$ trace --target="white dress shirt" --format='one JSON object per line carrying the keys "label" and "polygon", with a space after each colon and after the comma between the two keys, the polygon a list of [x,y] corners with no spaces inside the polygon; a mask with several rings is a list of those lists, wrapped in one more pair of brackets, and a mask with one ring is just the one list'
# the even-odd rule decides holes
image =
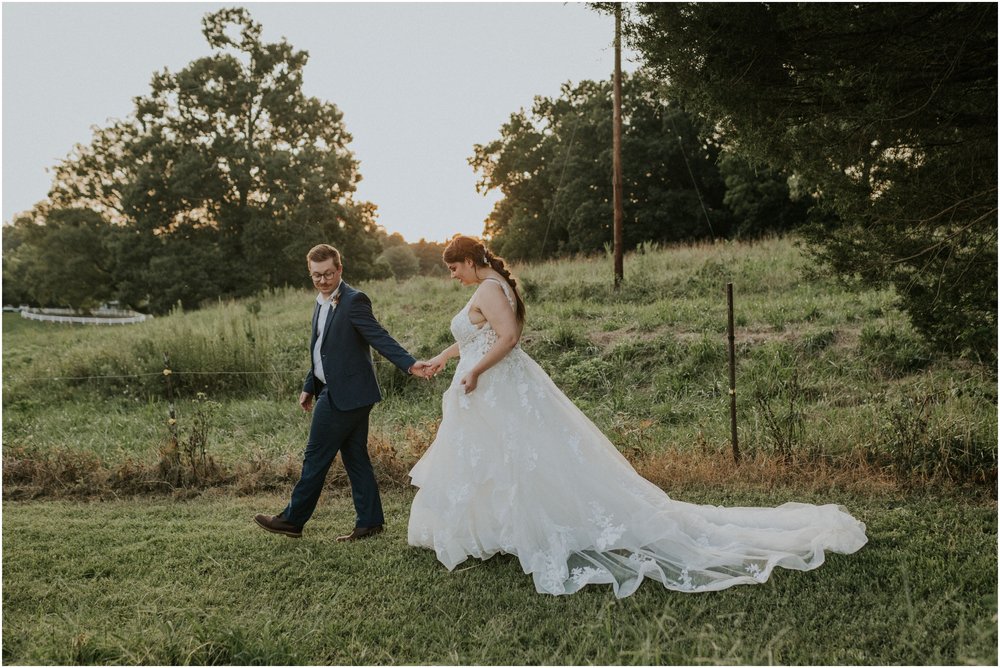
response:
{"label": "white dress shirt", "polygon": [[340,283],[328,299],[324,299],[322,293],[317,294],[316,301],[320,305],[320,309],[317,320],[317,338],[312,352],[313,360],[313,373],[316,378],[326,385],[326,380],[322,362],[321,347],[325,330],[327,319],[331,311],[337,307],[336,299],[340,291]]}

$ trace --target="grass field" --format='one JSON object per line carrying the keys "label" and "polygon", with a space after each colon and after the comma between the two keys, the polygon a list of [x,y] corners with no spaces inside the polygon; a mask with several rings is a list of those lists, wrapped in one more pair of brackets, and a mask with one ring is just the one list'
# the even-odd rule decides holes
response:
{"label": "grass field", "polygon": [[[988,482],[995,480],[997,448],[997,388],[994,368],[936,357],[920,341],[887,292],[853,292],[807,274],[808,262],[792,240],[782,239],[752,244],[725,243],[639,252],[628,257],[624,290],[613,292],[608,258],[581,258],[516,269],[530,310],[522,345],[621,450],[639,454],[696,448],[723,453],[729,441],[724,285],[735,282],[740,438],[747,453],[810,461],[862,461],[904,479]],[[3,314],[3,420],[5,453],[37,462],[64,452],[89,454],[111,468],[125,461],[154,465],[168,436],[163,354],[169,354],[178,431],[183,439],[200,417],[209,454],[225,465],[249,459],[273,461],[300,453],[306,421],[294,403],[306,366],[311,293],[288,289],[243,302],[228,302],[130,327],[92,329],[24,321],[13,314]],[[391,281],[366,284],[380,319],[418,357],[430,357],[452,342],[447,323],[470,293],[447,279],[418,278],[399,284]],[[379,358],[376,368],[387,399],[373,414],[373,430],[404,458],[425,448],[440,416],[440,395],[450,379],[445,374],[429,383],[409,379]]]}
{"label": "grass field", "polygon": [[[346,492],[326,496],[302,540],[267,534],[252,526],[252,514],[281,507],[285,497],[212,495],[184,502],[162,499],[80,503],[61,501],[4,503],[3,659],[6,664],[541,664],[997,664],[996,507],[935,497],[837,498],[867,523],[871,542],[854,556],[832,555],[820,569],[806,573],[777,570],[766,584],[692,596],[668,591],[650,580],[628,599],[616,601],[608,587],[591,586],[569,597],[539,596],[513,556],[466,562],[449,574],[428,551],[406,546],[405,521],[410,494],[392,491],[385,499],[390,526],[384,535],[355,544],[337,544],[333,538],[352,524],[353,510]],[[774,495],[727,495],[726,503],[772,503]],[[720,494],[686,494],[685,500],[717,504]]]}
{"label": "grass field", "polygon": [[[870,543],[854,556],[835,555],[811,573],[777,572],[767,584],[699,595],[676,595],[649,581],[631,598],[617,602],[608,587],[592,587],[565,599],[539,596],[512,556],[467,564],[448,574],[428,552],[406,547],[407,472],[433,438],[448,374],[426,383],[407,378],[382,360],[376,367],[386,398],[373,412],[371,446],[391,525],[383,537],[344,547],[333,540],[354,518],[338,463],[307,537],[294,541],[266,534],[250,524],[253,513],[278,511],[296,476],[309,420],[294,403],[305,368],[311,294],[304,289],[279,290],[252,300],[216,304],[131,327],[97,329],[23,321],[14,314],[3,314],[3,656],[5,663],[513,663],[995,664],[997,659],[997,386],[995,369],[932,355],[896,308],[892,292],[851,291],[809,274],[807,261],[792,239],[722,244],[643,250],[626,258],[626,286],[614,293],[609,258],[583,258],[515,268],[530,310],[522,345],[645,476],[682,500],[723,505],[775,505],[789,500],[842,503],[868,525]],[[470,293],[445,279],[365,283],[380,319],[417,357],[429,357],[451,343],[448,322]],[[724,285],[735,283],[740,433],[744,462],[736,467],[729,453]],[[178,449],[170,450],[169,404],[175,408]],[[168,399],[163,353],[173,370]]]}

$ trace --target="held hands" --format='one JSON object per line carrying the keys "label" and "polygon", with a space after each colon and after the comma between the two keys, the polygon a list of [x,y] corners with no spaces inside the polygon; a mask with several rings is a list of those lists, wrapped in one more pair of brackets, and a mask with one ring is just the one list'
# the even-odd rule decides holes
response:
{"label": "held hands", "polygon": [[[446,360],[443,361],[438,358],[435,358],[430,361],[418,361],[407,370],[411,374],[426,379],[432,379],[446,364]],[[313,401],[313,394],[304,391],[300,393],[298,402],[304,412],[311,412]]]}
{"label": "held hands", "polygon": [[438,356],[428,361],[418,361],[409,369],[410,373],[425,379],[430,379],[437,375],[447,365],[447,360]]}
{"label": "held hands", "polygon": [[[431,378],[440,370],[440,366],[435,366],[428,362],[422,361],[417,361],[408,371],[412,374],[427,379]],[[304,391],[299,394],[298,402],[303,411],[310,412],[312,408],[314,396],[311,393]]]}
{"label": "held hands", "polygon": [[422,377],[420,378],[428,379],[432,378],[436,372],[435,367],[426,361],[418,361],[408,370],[412,375]]}
{"label": "held hands", "polygon": [[448,358],[442,355],[438,355],[427,362],[431,370],[431,375],[434,376],[441,372],[447,365]]}
{"label": "held hands", "polygon": [[[447,359],[439,356],[427,361],[417,361],[409,370],[410,374],[426,379],[431,379],[447,366]],[[479,374],[471,371],[464,376],[460,382],[463,387],[466,394],[470,393],[477,388]]]}

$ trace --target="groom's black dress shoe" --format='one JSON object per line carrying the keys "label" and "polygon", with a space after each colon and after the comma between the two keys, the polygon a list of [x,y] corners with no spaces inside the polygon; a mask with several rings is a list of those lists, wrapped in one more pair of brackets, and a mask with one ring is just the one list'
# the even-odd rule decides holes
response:
{"label": "groom's black dress shoe", "polygon": [[373,536],[383,531],[383,524],[371,527],[356,527],[351,534],[341,536],[336,539],[339,542],[353,541]]}
{"label": "groom's black dress shoe", "polygon": [[277,516],[271,516],[259,514],[254,517],[255,522],[265,530],[295,538],[302,537],[302,528],[294,525]]}

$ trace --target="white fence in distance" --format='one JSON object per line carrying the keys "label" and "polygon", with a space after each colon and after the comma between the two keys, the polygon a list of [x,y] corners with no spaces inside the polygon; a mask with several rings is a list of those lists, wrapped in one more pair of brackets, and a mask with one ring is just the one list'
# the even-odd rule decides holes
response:
{"label": "white fence in distance", "polygon": [[39,321],[76,324],[113,325],[120,324],[120,325],[140,323],[153,318],[153,316],[130,311],[115,309],[99,309],[94,313],[98,315],[85,316],[80,315],[71,309],[57,309],[53,308],[39,309],[23,307],[19,309],[22,318]]}

